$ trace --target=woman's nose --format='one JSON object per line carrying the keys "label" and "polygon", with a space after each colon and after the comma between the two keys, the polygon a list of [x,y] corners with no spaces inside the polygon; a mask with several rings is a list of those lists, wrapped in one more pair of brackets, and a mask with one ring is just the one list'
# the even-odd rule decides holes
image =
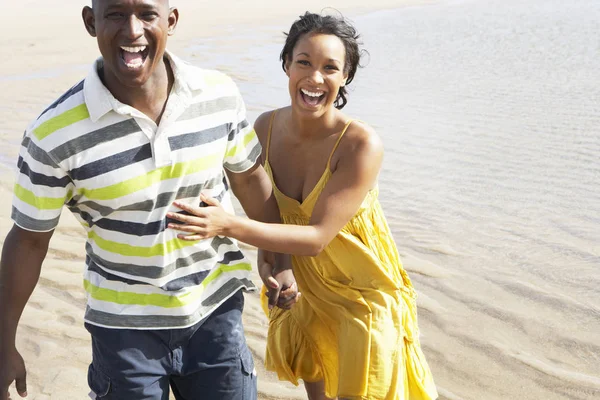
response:
{"label": "woman's nose", "polygon": [[319,70],[315,69],[316,70],[313,70],[309,77],[309,78],[313,83],[317,84],[321,84],[325,81],[324,80],[322,73]]}

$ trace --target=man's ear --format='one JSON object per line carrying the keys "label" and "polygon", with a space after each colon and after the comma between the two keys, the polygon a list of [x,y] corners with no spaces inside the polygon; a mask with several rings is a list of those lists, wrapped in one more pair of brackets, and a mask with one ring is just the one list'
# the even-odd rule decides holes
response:
{"label": "man's ear", "polygon": [[168,21],[169,25],[168,31],[168,35],[173,35],[179,19],[179,13],[177,8],[175,7],[170,8],[170,9]]}
{"label": "man's ear", "polygon": [[82,11],[82,20],[83,18],[84,25],[87,31],[92,37],[96,37],[95,18],[93,9],[88,6],[85,6]]}

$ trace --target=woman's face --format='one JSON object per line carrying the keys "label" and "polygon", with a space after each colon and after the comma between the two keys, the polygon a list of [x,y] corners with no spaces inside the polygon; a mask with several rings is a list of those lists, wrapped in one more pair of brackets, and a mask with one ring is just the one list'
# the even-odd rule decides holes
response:
{"label": "woman's face", "polygon": [[310,114],[314,116],[319,116],[332,107],[341,86],[345,84],[348,75],[344,72],[345,58],[345,48],[343,43],[336,35],[322,34],[307,34],[300,38],[292,51],[291,59],[286,65],[286,73],[289,78],[289,90],[294,110]]}

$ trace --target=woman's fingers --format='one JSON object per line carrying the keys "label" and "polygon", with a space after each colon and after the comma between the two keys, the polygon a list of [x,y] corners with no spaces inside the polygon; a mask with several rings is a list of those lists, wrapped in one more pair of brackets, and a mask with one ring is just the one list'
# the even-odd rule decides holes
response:
{"label": "woman's fingers", "polygon": [[190,205],[183,202],[177,201],[176,201],[172,204],[184,211],[186,211],[194,215],[196,215],[201,216],[202,214],[203,208]]}
{"label": "woman's fingers", "polygon": [[184,232],[189,232],[186,234],[182,233],[177,235],[178,238],[183,240],[190,241],[200,240],[212,237],[207,230],[197,226],[193,225],[169,224],[168,228]]}
{"label": "woman's fingers", "polygon": [[188,215],[180,213],[168,212],[167,215],[168,218],[182,222],[192,224],[198,224],[202,222],[206,216],[202,213],[201,212],[197,214],[193,215]]}
{"label": "woman's fingers", "polygon": [[200,196],[200,200],[207,204],[208,206],[212,206],[219,207],[221,206],[220,202],[216,198],[207,196],[201,193]]}
{"label": "woman's fingers", "polygon": [[279,300],[277,306],[280,308],[288,310],[292,308],[299,300],[301,296],[301,292],[297,292],[296,294],[291,297],[287,298],[283,297],[280,294]]}
{"label": "woman's fingers", "polygon": [[190,235],[178,234],[177,237],[182,240],[187,241],[197,241],[202,240],[207,238],[208,236],[200,234],[194,234]]}
{"label": "woman's fingers", "polygon": [[[185,213],[175,212],[168,212],[166,217],[174,221],[168,223],[167,228],[179,231],[186,233],[179,234],[177,237],[183,240],[189,241],[193,241],[205,239],[216,236],[218,231],[213,220],[216,218],[218,222],[219,213],[222,211],[214,207],[202,207],[202,208],[191,206],[177,201],[172,204],[181,209]],[[211,198],[205,198],[211,206],[216,205],[220,206],[218,200]]]}
{"label": "woman's fingers", "polygon": [[168,223],[168,228],[181,231],[193,233],[202,233],[206,231],[203,227],[196,225],[178,224],[174,223],[170,223],[169,225]]}

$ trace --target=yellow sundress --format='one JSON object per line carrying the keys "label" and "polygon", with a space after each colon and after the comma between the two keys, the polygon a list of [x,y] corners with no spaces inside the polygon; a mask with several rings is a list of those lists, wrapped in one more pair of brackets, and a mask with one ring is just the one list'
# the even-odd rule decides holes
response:
{"label": "yellow sundress", "polygon": [[[419,343],[416,307],[416,293],[407,274],[403,268],[389,228],[378,200],[378,189],[373,189],[367,195],[357,213],[317,257],[293,256],[294,274],[302,296],[289,312],[276,307],[268,312],[264,287],[262,295],[263,306],[270,319],[267,343],[266,368],[277,373],[279,378],[298,385],[298,380],[313,382],[324,380],[326,396],[355,399],[400,400],[434,399],[438,397],[431,373]],[[271,179],[283,222],[287,224],[307,225],[320,194],[331,176],[330,165],[331,158],[351,121],[346,124],[331,153],[325,171],[313,190],[302,203],[285,195],[277,188],[268,159],[274,111],[270,122],[266,150],[265,169]]]}

